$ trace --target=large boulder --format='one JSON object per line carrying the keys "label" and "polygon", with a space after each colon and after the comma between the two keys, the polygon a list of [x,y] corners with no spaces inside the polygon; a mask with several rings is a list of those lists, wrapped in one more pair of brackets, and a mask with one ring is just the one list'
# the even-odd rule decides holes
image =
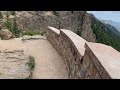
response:
{"label": "large boulder", "polygon": [[1,29],[0,31],[0,35],[1,39],[3,39],[7,40],[12,38],[13,34],[7,29]]}

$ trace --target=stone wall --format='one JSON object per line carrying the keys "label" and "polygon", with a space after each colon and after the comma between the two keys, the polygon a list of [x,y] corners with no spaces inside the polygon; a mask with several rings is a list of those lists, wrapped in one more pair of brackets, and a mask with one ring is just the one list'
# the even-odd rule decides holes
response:
{"label": "stone wall", "polygon": [[[66,64],[66,67],[69,73],[69,77],[72,78],[81,78],[80,75],[79,69],[80,67],[81,62],[80,62],[83,57],[84,53],[84,44],[86,41],[71,31],[67,30],[62,30],[60,31],[52,27],[49,27],[49,31],[48,29],[47,33],[48,31],[47,36],[48,39],[56,50],[57,50],[64,60]],[[72,37],[76,39],[71,39],[72,38],[68,36],[70,35],[72,35],[74,36]],[[76,42],[78,41],[76,40],[81,40],[81,43],[80,41]]]}
{"label": "stone wall", "polygon": [[59,30],[53,27],[49,27],[47,30],[47,38],[51,43],[53,46],[61,56],[63,59],[66,65],[66,67],[69,73],[69,78],[74,79],[107,79],[116,78],[120,78],[120,67],[119,69],[120,63],[120,53],[112,48],[112,47],[101,44],[88,42],[76,34],[69,30],[61,29]]}
{"label": "stone wall", "polygon": [[85,44],[85,48],[87,55],[84,55],[84,57],[88,56],[88,60],[92,61],[94,64],[96,68],[98,73],[100,74],[98,75],[102,77],[100,78],[107,79],[111,79],[109,78],[116,79],[120,79],[120,67],[119,69],[120,63],[120,52],[119,52],[113,48],[109,46],[103,44],[97,43],[92,43],[88,42],[90,43]]}

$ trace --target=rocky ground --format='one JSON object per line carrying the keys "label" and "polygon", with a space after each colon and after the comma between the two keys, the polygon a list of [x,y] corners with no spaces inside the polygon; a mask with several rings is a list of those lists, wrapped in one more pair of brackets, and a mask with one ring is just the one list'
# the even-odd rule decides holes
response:
{"label": "rocky ground", "polygon": [[19,39],[12,39],[10,40],[0,40],[0,79],[27,79],[25,78],[29,77],[30,73],[29,68],[27,64],[28,60],[29,62],[28,56],[29,56],[27,52],[27,49],[26,51],[24,46],[21,46],[21,43]]}
{"label": "rocky ground", "polygon": [[30,73],[28,69],[29,69],[26,63],[28,62],[28,58],[26,54],[25,56],[24,50],[12,50],[8,49],[10,50],[4,50],[0,52],[0,79],[24,79],[28,77],[29,77]]}

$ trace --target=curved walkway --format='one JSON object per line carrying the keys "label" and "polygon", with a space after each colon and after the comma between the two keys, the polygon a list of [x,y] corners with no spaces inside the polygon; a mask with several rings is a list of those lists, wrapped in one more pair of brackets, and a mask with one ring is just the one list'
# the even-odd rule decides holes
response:
{"label": "curved walkway", "polygon": [[65,65],[62,59],[55,49],[53,47],[48,40],[45,40],[39,39],[37,40],[28,40],[28,41],[24,43],[25,47],[28,49],[30,54],[34,57],[35,57],[35,68],[33,74],[33,79],[68,79],[68,74],[66,70]]}
{"label": "curved walkway", "polygon": [[19,49],[24,50],[29,54],[35,58],[35,68],[33,74],[33,79],[66,79],[68,78],[68,74],[66,70],[65,65],[62,59],[55,49],[53,47],[48,40],[44,39],[46,40],[41,39],[33,40],[25,40],[24,43],[21,39],[23,38],[13,38],[15,39],[7,40],[0,40],[0,50],[11,49],[9,50],[13,49],[17,50]]}

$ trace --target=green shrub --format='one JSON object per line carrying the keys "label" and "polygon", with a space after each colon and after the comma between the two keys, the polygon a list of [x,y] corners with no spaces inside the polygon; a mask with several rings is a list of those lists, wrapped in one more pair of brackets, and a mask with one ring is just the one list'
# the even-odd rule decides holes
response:
{"label": "green shrub", "polygon": [[37,31],[35,31],[29,30],[31,31],[27,31],[23,32],[23,35],[27,35],[31,36],[36,35],[43,35],[45,33],[41,33]]}
{"label": "green shrub", "polygon": [[32,79],[33,73],[33,71],[35,67],[35,58],[32,56],[27,57],[29,58],[29,62],[27,64],[30,71],[30,75],[25,79]]}
{"label": "green shrub", "polygon": [[35,58],[33,56],[29,56],[29,62],[27,63],[30,70],[34,70],[35,64]]}

